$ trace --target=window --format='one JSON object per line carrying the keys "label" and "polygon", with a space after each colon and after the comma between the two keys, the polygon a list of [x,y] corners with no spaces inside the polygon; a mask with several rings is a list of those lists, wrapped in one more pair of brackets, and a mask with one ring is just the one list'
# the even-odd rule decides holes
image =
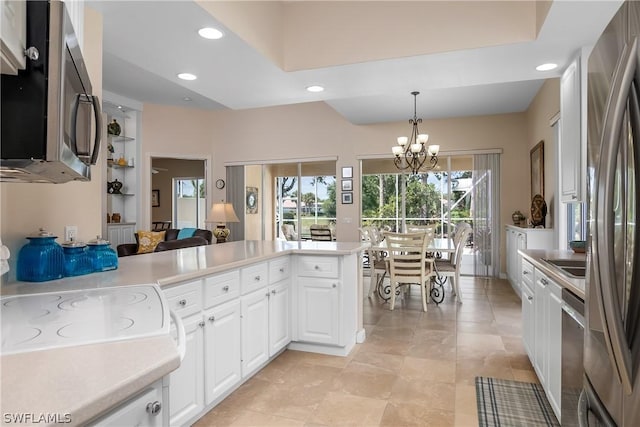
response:
{"label": "window", "polygon": [[567,225],[567,230],[566,241],[569,242],[575,240],[586,240],[586,228],[585,207],[585,203],[566,203]]}
{"label": "window", "polygon": [[173,213],[174,222],[177,228],[183,228],[188,227],[205,229],[206,203],[206,193],[204,179],[200,178],[174,178],[173,181],[174,196]]}

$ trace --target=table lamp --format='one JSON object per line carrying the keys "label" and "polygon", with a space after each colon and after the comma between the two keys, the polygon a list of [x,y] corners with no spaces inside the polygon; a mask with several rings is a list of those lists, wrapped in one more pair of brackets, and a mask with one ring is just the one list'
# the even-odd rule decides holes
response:
{"label": "table lamp", "polygon": [[226,223],[231,222],[241,222],[237,216],[231,203],[219,202],[221,203],[214,203],[210,211],[209,217],[205,222],[211,223],[213,222],[217,223],[217,227],[212,232],[216,239],[216,243],[224,243],[229,235],[231,231],[226,227]]}

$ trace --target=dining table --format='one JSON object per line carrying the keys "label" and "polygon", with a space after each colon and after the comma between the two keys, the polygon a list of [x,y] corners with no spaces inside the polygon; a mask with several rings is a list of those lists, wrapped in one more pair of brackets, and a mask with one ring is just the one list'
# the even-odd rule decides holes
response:
{"label": "dining table", "polygon": [[[450,258],[455,252],[455,245],[453,239],[448,237],[435,237],[428,244],[426,250],[427,254],[433,254],[432,256],[437,259],[442,258],[443,254],[449,254]],[[433,277],[433,285],[429,293],[432,300],[437,304],[441,303],[444,299],[444,284],[447,278],[438,274],[435,261],[433,265],[435,275]],[[376,287],[377,293],[386,303],[390,298],[391,288],[390,284],[384,287],[384,279],[390,271],[387,262],[387,271],[378,280]],[[384,239],[378,243],[371,245],[370,250],[380,252],[384,254],[389,250]]]}

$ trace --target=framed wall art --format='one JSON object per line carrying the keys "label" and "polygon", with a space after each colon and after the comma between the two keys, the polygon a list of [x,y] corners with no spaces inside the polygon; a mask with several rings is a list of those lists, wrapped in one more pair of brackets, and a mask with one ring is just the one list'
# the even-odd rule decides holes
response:
{"label": "framed wall art", "polygon": [[531,198],[538,194],[544,197],[544,141],[540,141],[530,152],[531,182]]}
{"label": "framed wall art", "polygon": [[158,189],[154,189],[156,190],[152,190],[151,195],[151,203],[152,207],[159,207],[160,205],[160,190]]}
{"label": "framed wall art", "polygon": [[341,187],[342,191],[352,191],[353,189],[352,179],[343,179],[341,182]]}
{"label": "framed wall art", "polygon": [[342,204],[352,204],[353,202],[353,193],[351,192],[343,192],[342,195]]}
{"label": "framed wall art", "polygon": [[342,178],[352,178],[353,176],[353,167],[342,167]]}
{"label": "framed wall art", "polygon": [[246,214],[258,214],[258,188],[254,187],[246,187]]}

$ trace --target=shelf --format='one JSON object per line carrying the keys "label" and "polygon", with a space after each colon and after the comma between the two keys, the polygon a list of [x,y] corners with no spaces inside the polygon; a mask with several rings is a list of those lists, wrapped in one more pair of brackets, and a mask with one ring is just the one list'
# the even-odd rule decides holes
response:
{"label": "shelf", "polygon": [[135,141],[135,138],[131,137],[124,136],[120,135],[118,136],[112,135],[108,135],[108,137],[111,141],[112,142],[126,142]]}
{"label": "shelf", "polygon": [[121,196],[134,196],[134,194],[128,193],[107,193],[108,195]]}
{"label": "shelf", "polygon": [[136,166],[132,165],[121,165],[117,163],[107,161],[107,166],[111,168],[122,168],[124,169],[129,168],[133,168]]}

